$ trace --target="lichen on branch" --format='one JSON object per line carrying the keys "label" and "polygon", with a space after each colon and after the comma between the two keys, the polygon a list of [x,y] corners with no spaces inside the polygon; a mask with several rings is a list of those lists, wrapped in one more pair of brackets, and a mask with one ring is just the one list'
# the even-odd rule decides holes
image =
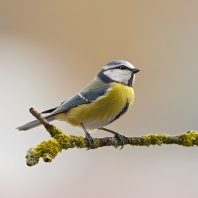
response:
{"label": "lichen on branch", "polygon": [[[63,149],[66,150],[70,148],[89,148],[89,145],[87,139],[81,136],[69,135],[69,136],[64,133],[54,125],[52,125],[45,120],[41,115],[32,108],[31,107],[30,111],[45,127],[49,133],[52,139],[42,142],[35,147],[31,148],[27,151],[26,157],[26,161],[28,166],[32,166],[36,165],[41,157],[42,157],[45,162],[50,162],[56,157],[58,153],[62,151]],[[198,132],[193,130],[188,132],[182,133],[178,135],[156,134],[151,134],[143,136],[133,137],[126,137],[124,141],[124,145],[139,146],[144,146],[157,145],[161,146],[163,144],[175,144],[184,146],[189,147],[196,145],[198,145]],[[94,142],[93,146],[89,149],[97,149],[98,147],[111,146],[117,148],[122,145],[116,138],[112,137],[107,137],[103,138],[93,138]]]}

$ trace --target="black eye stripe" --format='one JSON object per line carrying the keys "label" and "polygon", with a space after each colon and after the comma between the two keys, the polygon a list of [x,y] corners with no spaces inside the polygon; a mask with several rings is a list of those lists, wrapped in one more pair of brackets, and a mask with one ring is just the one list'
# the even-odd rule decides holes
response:
{"label": "black eye stripe", "polygon": [[124,70],[130,70],[130,69],[123,65],[119,65],[119,66],[113,68],[109,68],[102,70],[105,71],[117,69]]}
{"label": "black eye stripe", "polygon": [[127,70],[127,69],[124,65],[120,65],[118,68],[118,69],[123,70]]}

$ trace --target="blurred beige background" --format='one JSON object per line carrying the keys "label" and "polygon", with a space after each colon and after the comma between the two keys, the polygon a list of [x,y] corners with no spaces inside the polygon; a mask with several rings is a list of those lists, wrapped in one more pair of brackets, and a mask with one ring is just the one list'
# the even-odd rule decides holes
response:
{"label": "blurred beige background", "polygon": [[[25,164],[25,154],[28,149],[49,138],[48,133],[41,127],[25,132],[19,132],[14,128],[33,119],[28,110],[31,106],[40,111],[56,106],[69,97],[76,93],[89,83],[106,63],[115,59],[126,59],[142,71],[136,75],[135,90],[136,97],[134,106],[130,112],[108,127],[129,136],[136,136],[151,133],[163,133],[176,134],[193,129],[198,129],[197,115],[198,109],[197,105],[198,97],[197,91],[198,53],[198,1],[170,0],[152,0],[148,1],[138,0],[125,0],[121,1],[109,0],[94,0],[71,1],[67,0],[53,1],[42,0],[38,1],[12,1],[0,0],[0,119],[1,127],[0,150],[0,198],[42,198],[67,197],[71,198],[82,197],[107,198],[111,197],[138,198],[176,198],[197,197],[198,192],[197,175],[198,162],[197,147],[187,148],[172,145],[151,147],[135,147],[125,146],[122,151],[111,148],[102,148],[91,151],[73,149],[61,152],[52,163],[47,164],[40,160],[39,164],[30,168]],[[80,135],[84,135],[81,131],[65,123],[55,122],[57,126],[66,132]],[[93,134],[93,137],[104,137],[110,134],[98,131]]]}

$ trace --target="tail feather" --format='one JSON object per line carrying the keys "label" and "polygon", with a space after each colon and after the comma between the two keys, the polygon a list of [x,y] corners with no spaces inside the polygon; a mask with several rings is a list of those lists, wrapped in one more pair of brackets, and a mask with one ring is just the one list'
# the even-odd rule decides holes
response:
{"label": "tail feather", "polygon": [[[41,125],[41,123],[37,120],[35,120],[19,127],[17,127],[18,130],[22,130],[25,131],[33,128]],[[46,116],[45,119],[50,122],[51,121],[55,120],[54,116]]]}

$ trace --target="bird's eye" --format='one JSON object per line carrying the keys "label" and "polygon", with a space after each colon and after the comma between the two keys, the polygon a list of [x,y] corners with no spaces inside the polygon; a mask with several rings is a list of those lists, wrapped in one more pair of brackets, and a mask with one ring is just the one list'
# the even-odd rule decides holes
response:
{"label": "bird's eye", "polygon": [[119,69],[123,70],[127,69],[122,65],[118,67],[120,68]]}

